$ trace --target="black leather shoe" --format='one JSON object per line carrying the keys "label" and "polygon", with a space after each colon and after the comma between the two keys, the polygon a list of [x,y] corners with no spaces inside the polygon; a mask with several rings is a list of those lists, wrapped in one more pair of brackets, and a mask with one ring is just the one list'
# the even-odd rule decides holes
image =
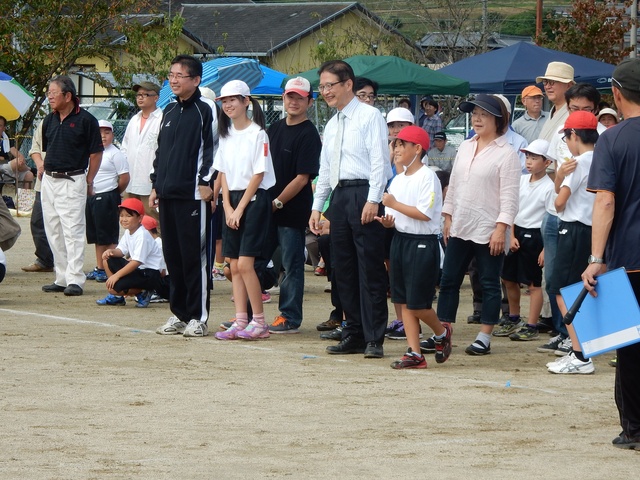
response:
{"label": "black leather shoe", "polygon": [[329,332],[327,332],[320,334],[320,338],[322,339],[329,340],[337,340],[337,341],[341,340],[342,336],[342,327],[339,327]]}
{"label": "black leather shoe", "polygon": [[348,336],[336,345],[326,347],[326,352],[330,354],[348,354],[365,353],[365,345],[363,341],[357,339],[353,336]]}
{"label": "black leather shoe", "polygon": [[480,324],[481,322],[481,312],[474,310],[473,314],[469,316],[468,315],[467,322],[469,324]]}
{"label": "black leather shoe", "polygon": [[81,296],[83,293],[83,289],[79,286],[75,284],[69,284],[64,290],[64,295],[67,296]]}
{"label": "black leather shoe", "polygon": [[65,287],[52,283],[53,284],[45,285],[41,288],[43,292],[52,293],[58,293],[63,292],[65,291]]}
{"label": "black leather shoe", "polygon": [[613,446],[619,448],[623,449],[627,449],[640,450],[640,437],[632,438],[623,433],[622,433],[612,441]]}
{"label": "black leather shoe", "polygon": [[364,353],[364,358],[383,358],[384,354],[383,347],[382,345],[376,342],[369,342],[366,347]]}

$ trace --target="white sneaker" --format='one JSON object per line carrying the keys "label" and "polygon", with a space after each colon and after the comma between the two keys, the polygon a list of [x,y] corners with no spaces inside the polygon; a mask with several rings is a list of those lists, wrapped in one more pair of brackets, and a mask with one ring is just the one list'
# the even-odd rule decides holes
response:
{"label": "white sneaker", "polygon": [[583,362],[576,357],[574,352],[572,352],[564,358],[568,358],[568,360],[561,362],[556,362],[556,364],[548,368],[549,372],[557,374],[590,374],[594,373],[595,369],[594,365],[591,359],[589,359],[585,362]]}
{"label": "white sneaker", "polygon": [[280,287],[278,286],[274,286],[269,289],[265,290],[271,295],[280,295]]}
{"label": "white sneaker", "polygon": [[571,360],[571,358],[568,354],[563,357],[558,358],[555,360],[547,363],[545,367],[549,368],[554,365],[562,365],[567,362]]}
{"label": "white sneaker", "polygon": [[162,335],[173,335],[182,334],[185,330],[188,325],[181,321],[176,317],[172,315],[163,326],[159,327],[155,332]]}
{"label": "white sneaker", "polygon": [[183,335],[185,337],[203,337],[208,335],[208,327],[206,323],[200,322],[198,320],[192,319],[189,323],[184,330]]}

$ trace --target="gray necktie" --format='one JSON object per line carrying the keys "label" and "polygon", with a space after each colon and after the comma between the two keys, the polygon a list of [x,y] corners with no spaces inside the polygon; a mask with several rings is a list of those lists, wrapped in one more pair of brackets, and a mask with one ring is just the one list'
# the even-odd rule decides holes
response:
{"label": "gray necktie", "polygon": [[330,164],[330,184],[332,189],[335,189],[339,181],[340,161],[342,146],[342,142],[344,130],[344,115],[342,112],[338,112],[337,116],[338,124],[335,141]]}

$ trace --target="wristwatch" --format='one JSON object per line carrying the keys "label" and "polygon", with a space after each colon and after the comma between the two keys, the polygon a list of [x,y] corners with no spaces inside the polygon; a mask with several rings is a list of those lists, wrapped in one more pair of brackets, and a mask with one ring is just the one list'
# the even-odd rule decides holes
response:
{"label": "wristwatch", "polygon": [[273,200],[274,206],[275,204],[276,209],[281,209],[285,206],[284,205],[278,198],[276,198]]}
{"label": "wristwatch", "polygon": [[604,258],[599,258],[592,255],[591,254],[588,258],[588,264],[592,264],[595,263],[600,264],[604,264]]}

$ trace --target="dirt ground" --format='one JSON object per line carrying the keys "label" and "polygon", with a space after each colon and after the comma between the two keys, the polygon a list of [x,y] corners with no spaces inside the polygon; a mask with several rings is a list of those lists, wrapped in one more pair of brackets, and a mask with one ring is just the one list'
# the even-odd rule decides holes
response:
{"label": "dirt ground", "polygon": [[[147,309],[135,308],[134,301],[123,307],[98,307],[94,301],[105,295],[105,285],[87,282],[84,297],[44,294],[39,287],[53,280],[53,274],[23,273],[20,268],[34,260],[28,218],[19,218],[24,234],[8,253],[8,273],[0,288],[0,426],[0,479],[185,479],[206,478],[223,479],[268,478],[323,479],[488,478],[634,478],[638,471],[638,452],[615,450],[609,443],[620,431],[613,395],[614,369],[606,365],[611,356],[597,357],[595,375],[561,376],[549,374],[543,364],[555,358],[534,350],[549,337],[526,343],[494,338],[491,356],[469,357],[464,352],[478,328],[465,322],[471,310],[471,290],[465,285],[454,335],[454,354],[441,366],[430,357],[428,370],[394,371],[388,365],[407,349],[403,341],[386,341],[384,360],[363,359],[362,355],[330,356],[323,352],[328,343],[319,339],[315,326],[328,317],[330,303],[324,280],[307,272],[305,290],[305,318],[300,334],[275,336],[259,342],[218,342],[213,336],[197,339],[159,336],[153,332],[170,314],[167,304],[153,304]],[[228,282],[216,282],[212,300],[211,330],[234,314]],[[87,271],[95,265],[93,251],[87,247],[85,265]],[[278,314],[276,296],[265,312],[269,318]]]}

